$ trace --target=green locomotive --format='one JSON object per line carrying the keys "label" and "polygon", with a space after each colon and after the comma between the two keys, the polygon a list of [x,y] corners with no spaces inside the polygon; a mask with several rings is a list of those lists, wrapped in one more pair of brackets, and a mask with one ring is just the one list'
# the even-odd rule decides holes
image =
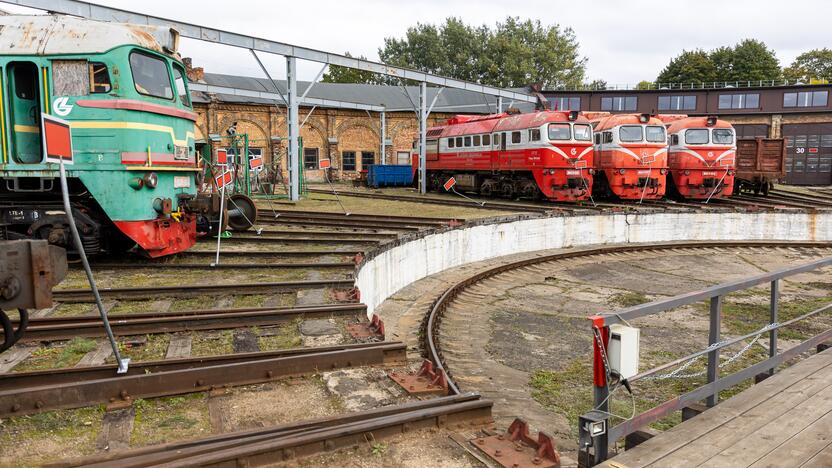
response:
{"label": "green locomotive", "polygon": [[198,195],[203,167],[195,149],[194,126],[196,118],[189,95],[186,71],[177,52],[179,35],[175,30],[89,20],[60,15],[22,16],[0,16],[0,177],[0,239],[35,238],[48,239],[50,243],[71,247],[67,220],[61,202],[57,167],[43,163],[41,112],[66,120],[71,124],[74,162],[68,169],[70,195],[75,219],[87,253],[120,251],[136,245],[152,258],[184,251],[195,243],[198,234],[217,230],[219,205],[216,189],[211,197]]}

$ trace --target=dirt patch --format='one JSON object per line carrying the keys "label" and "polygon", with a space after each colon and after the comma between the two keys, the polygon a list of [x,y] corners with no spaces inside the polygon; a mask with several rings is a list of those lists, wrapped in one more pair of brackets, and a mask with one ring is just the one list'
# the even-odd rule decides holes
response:
{"label": "dirt patch", "polygon": [[131,438],[131,446],[136,447],[179,440],[206,436],[211,433],[211,429],[206,400],[206,396],[203,392],[181,396],[150,399],[139,399],[134,402],[135,416]]}
{"label": "dirt patch", "polygon": [[95,441],[101,429],[101,420],[104,408],[96,407],[80,409],[52,411],[34,415],[13,417],[0,420],[0,466],[36,466],[46,462],[86,455],[95,451]]}

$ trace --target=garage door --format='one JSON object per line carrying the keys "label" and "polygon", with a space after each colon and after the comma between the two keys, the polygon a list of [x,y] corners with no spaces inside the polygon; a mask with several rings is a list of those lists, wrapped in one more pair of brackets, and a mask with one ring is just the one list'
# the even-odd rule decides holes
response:
{"label": "garage door", "polygon": [[787,183],[797,185],[832,185],[832,124],[792,124],[783,126],[782,132],[787,141],[787,152],[786,165],[787,175],[786,179]]}

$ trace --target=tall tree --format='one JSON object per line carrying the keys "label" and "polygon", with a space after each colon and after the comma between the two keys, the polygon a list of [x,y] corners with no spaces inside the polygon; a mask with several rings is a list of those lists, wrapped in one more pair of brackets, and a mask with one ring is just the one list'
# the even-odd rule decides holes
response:
{"label": "tall tree", "polygon": [[716,69],[708,53],[698,48],[697,50],[689,51],[684,50],[679,56],[673,58],[657,77],[656,81],[660,83],[688,83],[716,81]]}
{"label": "tall tree", "polygon": [[[378,84],[383,82],[382,78],[378,75],[372,72],[334,65],[330,65],[327,71],[322,78],[322,82],[329,83],[359,83]],[[345,56],[352,57],[350,53],[346,51]],[[360,55],[359,59],[366,60],[366,57]]]}
{"label": "tall tree", "polygon": [[720,76],[720,80],[729,81],[749,81],[772,80],[780,79],[781,75],[781,71],[779,61],[776,57],[774,52],[767,47],[764,42],[753,39],[745,39],[733,48],[733,54],[731,70],[728,74],[726,78]]}
{"label": "tall tree", "polygon": [[576,37],[571,29],[561,29],[558,25],[546,26],[537,21],[508,17],[504,22],[499,23],[493,28],[484,25],[477,27],[467,25],[457,18],[447,18],[441,26],[422,24],[409,28],[404,38],[386,38],[379,54],[381,60],[387,63],[494,86],[507,87],[518,87],[540,82],[544,87],[580,84],[584,78],[586,59],[579,55]]}
{"label": "tall tree", "polygon": [[791,65],[783,70],[784,78],[791,80],[796,80],[805,83],[816,81],[824,80],[828,82],[832,80],[832,49],[824,48],[811,50],[798,55]]}

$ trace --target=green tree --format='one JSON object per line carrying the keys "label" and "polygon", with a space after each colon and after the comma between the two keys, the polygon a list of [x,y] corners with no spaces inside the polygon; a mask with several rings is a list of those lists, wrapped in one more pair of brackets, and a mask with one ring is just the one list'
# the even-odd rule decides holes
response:
{"label": "green tree", "polygon": [[459,18],[447,18],[442,25],[419,24],[408,29],[404,38],[386,38],[379,54],[382,61],[389,64],[407,67],[464,80],[500,87],[518,87],[539,82],[546,88],[562,85],[577,85],[583,81],[586,61],[578,52],[578,44],[573,31],[568,28],[562,30],[558,25],[546,26],[537,21],[508,17],[505,22],[497,23],[495,27],[466,25]]}
{"label": "green tree", "polygon": [[[378,84],[383,82],[382,78],[378,75],[372,72],[334,65],[331,65],[321,79],[323,83],[357,83]],[[345,56],[352,57],[350,53],[346,51]],[[359,59],[366,60],[366,57],[360,55]]]}
{"label": "green tree", "polygon": [[753,39],[745,39],[734,47],[730,73],[722,74],[718,74],[720,81],[747,81],[776,80],[781,78],[781,70],[779,61],[776,57],[774,52],[767,47],[764,42]]}
{"label": "green tree", "polygon": [[646,80],[642,80],[636,85],[636,89],[641,90],[648,90],[652,88],[654,86],[652,82]]}
{"label": "green tree", "polygon": [[690,51],[683,50],[679,56],[673,58],[670,62],[662,71],[656,79],[657,83],[692,83],[716,81],[716,69],[708,53],[700,49]]}
{"label": "green tree", "polygon": [[805,83],[809,83],[813,81],[832,81],[832,50],[827,48],[811,50],[798,55],[791,65],[783,70],[784,78],[799,81]]}
{"label": "green tree", "polygon": [[582,86],[590,90],[606,90],[608,86],[607,80],[600,79],[596,79]]}

